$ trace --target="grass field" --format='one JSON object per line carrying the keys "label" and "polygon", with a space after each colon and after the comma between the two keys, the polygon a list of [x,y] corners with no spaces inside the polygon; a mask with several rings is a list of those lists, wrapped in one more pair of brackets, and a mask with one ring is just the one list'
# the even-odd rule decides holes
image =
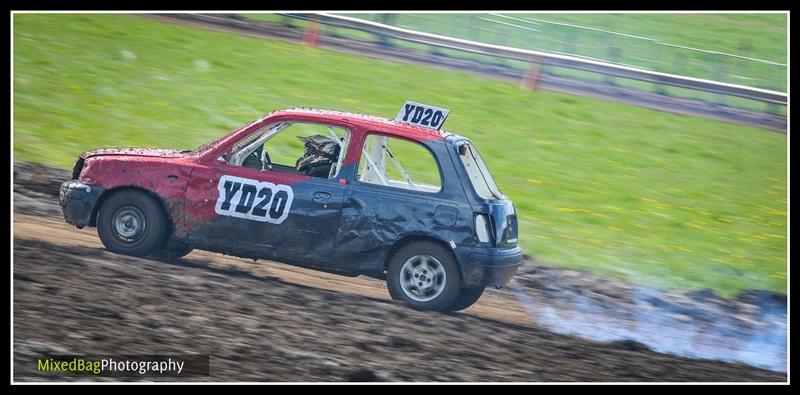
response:
{"label": "grass field", "polygon": [[588,270],[649,285],[682,288],[711,288],[727,295],[746,288],[786,292],[787,160],[786,137],[772,132],[695,117],[673,115],[620,104],[549,92],[520,90],[517,85],[439,69],[389,62],[277,42],[156,22],[140,17],[116,15],[48,15],[18,14],[14,16],[14,114],[14,159],[39,161],[69,168],[81,151],[97,147],[126,145],[192,148],[278,107],[317,106],[393,117],[407,98],[451,109],[445,128],[470,137],[476,143],[503,191],[514,200],[519,212],[521,242],[526,251],[547,263]]}
{"label": "grass field", "polygon": [[[621,63],[658,71],[709,79],[786,92],[787,68],[743,59],[681,48],[688,47],[770,61],[783,64],[787,64],[787,14],[742,13],[738,14],[665,14],[553,13],[511,13],[495,15],[484,13],[455,14],[451,13],[393,14],[392,19],[383,20],[381,14],[356,13],[343,15],[386,23],[405,28],[471,40],[520,48],[572,54]],[[325,27],[326,31],[364,39],[375,39],[369,33]],[[280,15],[247,13],[242,15],[249,18],[271,22],[281,22]],[[294,19],[293,24],[303,28],[306,22]],[[656,40],[672,45],[660,45],[646,39]],[[612,53],[611,47],[619,49],[619,54]],[[420,44],[402,44],[420,48]]]}

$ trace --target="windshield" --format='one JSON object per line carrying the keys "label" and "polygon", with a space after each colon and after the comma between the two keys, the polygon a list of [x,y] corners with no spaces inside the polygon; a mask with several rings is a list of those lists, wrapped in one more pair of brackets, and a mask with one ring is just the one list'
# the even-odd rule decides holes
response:
{"label": "windshield", "polygon": [[485,199],[502,199],[504,198],[476,149],[469,143],[464,143],[458,146],[459,157],[469,177],[470,181],[478,195]]}
{"label": "windshield", "polygon": [[243,125],[234,129],[229,132],[222,135],[213,140],[203,144],[193,150],[189,151],[190,153],[195,155],[200,154],[209,150],[214,147],[219,143],[227,138],[240,131],[254,124],[263,120],[263,118],[261,118]]}
{"label": "windshield", "polygon": [[241,129],[237,129],[225,134],[194,149],[189,152],[196,155],[201,154],[209,150],[215,146],[226,138],[239,131]]}

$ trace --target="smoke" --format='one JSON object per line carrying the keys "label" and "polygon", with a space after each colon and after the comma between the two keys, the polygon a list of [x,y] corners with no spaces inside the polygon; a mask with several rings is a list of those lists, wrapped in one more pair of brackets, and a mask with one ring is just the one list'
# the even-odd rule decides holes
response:
{"label": "smoke", "polygon": [[657,352],[674,354],[688,357],[737,362],[775,371],[787,372],[787,313],[785,304],[771,302],[768,298],[756,298],[756,304],[712,298],[708,300],[694,300],[683,295],[668,295],[652,289],[633,287],[625,301],[583,290],[570,289],[565,292],[543,292],[522,286],[515,280],[510,286],[511,291],[536,323],[552,331],[604,342],[631,340],[640,343]]}

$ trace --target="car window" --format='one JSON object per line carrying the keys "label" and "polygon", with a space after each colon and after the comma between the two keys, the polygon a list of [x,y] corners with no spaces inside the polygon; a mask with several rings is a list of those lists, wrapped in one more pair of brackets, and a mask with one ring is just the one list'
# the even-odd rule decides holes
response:
{"label": "car window", "polygon": [[322,124],[295,122],[284,122],[270,125],[254,133],[236,144],[233,149],[230,164],[267,171],[289,172],[323,178],[333,178],[337,176],[341,167],[346,146],[349,142],[350,133],[346,128]]}
{"label": "car window", "polygon": [[462,143],[457,148],[461,162],[468,175],[471,184],[479,196],[485,199],[502,199],[503,197],[488,169],[475,148],[475,147],[468,143]]}
{"label": "car window", "polygon": [[441,190],[441,176],[439,167],[432,153],[425,147],[419,143],[413,142],[407,140],[374,134],[367,135],[361,154],[358,172],[358,180],[365,183],[376,184],[396,188],[428,192],[437,192]]}

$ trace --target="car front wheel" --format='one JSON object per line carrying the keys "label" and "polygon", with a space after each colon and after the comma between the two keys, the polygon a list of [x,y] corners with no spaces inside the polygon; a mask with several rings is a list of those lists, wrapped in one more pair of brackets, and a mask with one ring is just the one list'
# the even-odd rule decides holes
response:
{"label": "car front wheel", "polygon": [[152,197],[144,192],[131,190],[123,190],[115,193],[106,199],[100,208],[97,218],[97,225],[99,237],[106,248],[113,252],[137,256],[146,256],[160,246],[164,239],[167,227],[167,220],[159,203]]}
{"label": "car front wheel", "polygon": [[423,241],[410,244],[399,250],[392,258],[388,267],[387,284],[390,294],[393,299],[404,301],[413,308],[419,310],[427,310],[446,311],[454,304],[458,297],[461,286],[461,281],[459,269],[452,255],[444,248],[436,243]]}
{"label": "car front wheel", "polygon": [[175,260],[179,259],[187,255],[193,251],[193,248],[186,246],[178,246],[174,247],[162,246],[161,248],[157,248],[150,253],[149,256],[155,259],[160,260],[164,260],[168,261]]}

